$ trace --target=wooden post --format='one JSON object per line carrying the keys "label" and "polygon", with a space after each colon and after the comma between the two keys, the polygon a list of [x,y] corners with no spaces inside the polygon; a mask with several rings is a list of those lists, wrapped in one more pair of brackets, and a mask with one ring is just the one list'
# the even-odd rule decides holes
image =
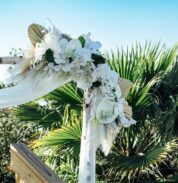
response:
{"label": "wooden post", "polygon": [[16,176],[16,183],[62,183],[62,181],[53,173],[49,167],[48,167],[40,160],[38,158],[32,151],[27,148],[27,146],[21,143],[17,143],[19,144],[11,144],[10,148],[11,154],[11,167],[14,172],[15,172]]}
{"label": "wooden post", "polygon": [[90,121],[90,104],[88,104],[85,102],[84,101],[83,113],[83,117],[82,136],[81,141],[80,156],[79,175],[79,183],[95,183],[95,170],[96,164],[95,166],[96,153],[96,149],[94,145],[93,143],[92,145],[92,138],[94,130],[94,125],[93,121]]}

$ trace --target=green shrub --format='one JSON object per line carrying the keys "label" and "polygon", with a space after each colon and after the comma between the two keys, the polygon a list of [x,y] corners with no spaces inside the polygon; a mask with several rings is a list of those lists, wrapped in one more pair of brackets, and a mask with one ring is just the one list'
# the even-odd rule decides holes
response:
{"label": "green shrub", "polygon": [[30,124],[25,124],[21,122],[20,122],[14,117],[13,113],[13,109],[5,109],[0,111],[0,182],[3,183],[10,183],[15,182],[13,173],[10,169],[10,143],[22,142],[26,143],[31,137],[33,133],[33,128],[29,128],[31,127]]}

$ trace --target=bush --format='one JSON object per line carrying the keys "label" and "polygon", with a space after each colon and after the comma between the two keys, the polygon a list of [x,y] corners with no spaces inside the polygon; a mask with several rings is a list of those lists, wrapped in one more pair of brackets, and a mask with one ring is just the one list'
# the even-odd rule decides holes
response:
{"label": "bush", "polygon": [[25,124],[21,122],[20,122],[14,117],[13,113],[13,109],[6,109],[0,111],[0,182],[3,183],[10,183],[15,182],[13,173],[10,169],[10,145],[11,143],[22,142],[28,142],[28,141],[32,135],[34,130],[32,129],[30,129],[30,125],[29,124]]}

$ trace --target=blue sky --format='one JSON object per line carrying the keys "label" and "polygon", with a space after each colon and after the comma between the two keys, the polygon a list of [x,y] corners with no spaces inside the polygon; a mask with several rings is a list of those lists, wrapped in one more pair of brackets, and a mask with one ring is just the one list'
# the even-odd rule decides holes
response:
{"label": "blue sky", "polygon": [[178,0],[0,0],[0,56],[4,56],[8,54],[12,47],[28,48],[29,44],[27,33],[27,29],[30,24],[35,22],[44,25],[49,26],[50,24],[48,18],[63,32],[75,37],[81,34],[91,32],[94,38],[102,42],[104,50],[116,49],[117,47],[129,45],[137,41],[143,43],[147,40],[154,42],[161,41],[169,46],[171,46],[178,42]]}

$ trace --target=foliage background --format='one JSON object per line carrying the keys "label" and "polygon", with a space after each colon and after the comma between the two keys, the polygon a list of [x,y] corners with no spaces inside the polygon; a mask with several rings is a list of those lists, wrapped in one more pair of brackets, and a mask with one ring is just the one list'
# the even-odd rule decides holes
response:
{"label": "foliage background", "polygon": [[32,139],[35,132],[35,131],[31,125],[29,124],[24,124],[21,122],[19,122],[13,114],[13,109],[6,109],[0,111],[0,182],[3,183],[10,183],[15,182],[14,177],[14,175],[10,168],[10,144],[20,142],[27,143]]}

